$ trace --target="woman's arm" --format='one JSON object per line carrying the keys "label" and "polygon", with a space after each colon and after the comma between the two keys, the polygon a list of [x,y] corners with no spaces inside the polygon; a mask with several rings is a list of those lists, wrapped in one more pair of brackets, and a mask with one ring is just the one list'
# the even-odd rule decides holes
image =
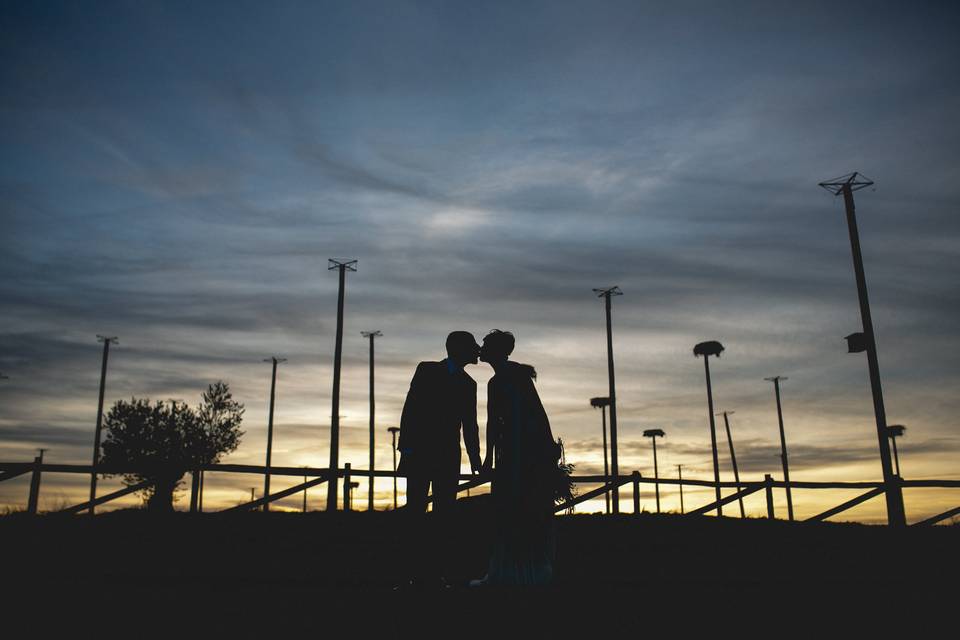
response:
{"label": "woman's arm", "polygon": [[487,408],[486,437],[486,447],[485,456],[482,467],[483,472],[490,472],[493,467],[496,445],[499,433],[499,424],[498,415],[495,407],[496,399],[493,387],[493,380],[488,381]]}

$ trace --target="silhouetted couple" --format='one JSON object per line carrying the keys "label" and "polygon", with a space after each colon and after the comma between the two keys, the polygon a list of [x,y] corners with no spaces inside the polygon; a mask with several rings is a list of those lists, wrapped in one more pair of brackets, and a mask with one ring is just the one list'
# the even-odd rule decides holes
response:
{"label": "silhouetted couple", "polygon": [[[447,358],[438,362],[420,362],[412,381],[402,413],[399,448],[403,454],[398,471],[407,477],[407,510],[410,516],[408,549],[413,586],[435,587],[447,585],[444,574],[449,570],[453,546],[459,537],[452,527],[461,462],[460,434],[462,430],[472,474],[491,474],[494,533],[486,577],[469,582],[472,586],[545,584],[552,579],[554,550],[553,509],[558,483],[570,489],[559,463],[560,450],[551,433],[549,421],[532,380],[537,376],[533,367],[508,360],[514,348],[514,336],[508,332],[494,330],[485,337],[481,348],[469,332],[452,332],[446,340]],[[491,365],[495,373],[488,383],[486,453],[482,463],[480,455],[476,382],[463,370],[467,364],[477,364],[479,359]],[[434,522],[429,524],[424,516],[432,484]]]}

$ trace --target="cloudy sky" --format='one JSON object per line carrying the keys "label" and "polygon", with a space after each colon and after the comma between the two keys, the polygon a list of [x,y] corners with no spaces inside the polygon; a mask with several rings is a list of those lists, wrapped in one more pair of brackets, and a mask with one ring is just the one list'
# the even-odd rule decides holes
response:
{"label": "cloudy sky", "polygon": [[[703,363],[690,352],[699,340],[719,339],[727,351],[711,365],[717,409],[734,411],[731,424],[743,477],[781,476],[772,375],[786,375],[782,396],[794,480],[877,480],[881,475],[865,357],[847,354],[843,336],[860,328],[843,203],[816,185],[824,179],[859,170],[877,182],[856,196],[889,422],[908,425],[899,449],[906,478],[960,478],[958,294],[960,171],[959,11],[950,3],[852,3],[390,2],[323,3],[189,2],[4,3],[0,20],[0,293],[0,458],[26,462],[43,446],[51,463],[90,462],[101,353],[95,334],[120,336],[110,358],[106,402],[138,396],[196,401],[206,384],[223,378],[247,407],[244,443],[227,461],[263,464],[271,354],[288,358],[279,373],[274,464],[327,465],[337,277],[326,269],[330,256],[360,261],[347,283],[341,460],[367,468],[367,345],[360,331],[378,329],[378,467],[391,465],[387,427],[396,424],[417,361],[442,358],[447,331],[508,329],[518,337],[514,358],[537,366],[541,397],[580,474],[602,470],[600,417],[588,398],[607,393],[603,306],[590,289],[618,285],[626,294],[613,301],[622,469],[654,474],[646,428],[662,427],[661,474],[706,478],[712,475]],[[956,506],[957,490],[907,490],[908,520]],[[47,474],[40,508],[82,500],[86,478]],[[208,505],[235,505],[259,479],[226,475],[209,478]],[[841,491],[796,491],[799,518],[853,496]],[[27,480],[0,483],[0,506],[23,506]],[[844,516],[867,521],[884,518],[883,500],[872,500]],[[469,368],[479,384],[482,416],[488,369]],[[677,495],[664,489],[664,508],[678,508]],[[391,489],[385,481],[377,498],[385,507]],[[687,507],[710,496],[690,491]],[[725,452],[722,477],[733,479]],[[747,507],[761,513],[762,496]]]}

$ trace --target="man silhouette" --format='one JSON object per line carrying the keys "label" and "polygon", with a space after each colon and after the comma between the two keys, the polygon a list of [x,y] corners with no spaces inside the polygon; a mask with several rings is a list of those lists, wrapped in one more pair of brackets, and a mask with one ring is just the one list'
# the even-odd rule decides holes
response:
{"label": "man silhouette", "polygon": [[[402,452],[398,473],[407,477],[407,510],[411,518],[413,580],[429,585],[433,581],[442,581],[441,572],[450,538],[449,524],[455,504],[461,463],[461,428],[472,471],[479,474],[482,465],[479,448],[479,433],[476,408],[477,384],[464,370],[465,365],[478,363],[480,348],[470,332],[456,331],[449,334],[446,341],[447,358],[438,362],[420,362],[410,386],[402,412],[398,448]],[[434,513],[439,522],[433,531],[425,527],[424,513],[428,503],[428,492],[432,484]]]}

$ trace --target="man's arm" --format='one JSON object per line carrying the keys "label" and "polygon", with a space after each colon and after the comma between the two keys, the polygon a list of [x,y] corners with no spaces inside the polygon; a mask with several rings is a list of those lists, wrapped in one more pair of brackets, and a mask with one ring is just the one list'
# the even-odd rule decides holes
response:
{"label": "man's arm", "polygon": [[481,469],[481,462],[479,444],[479,430],[477,420],[477,391],[476,382],[471,379],[469,381],[469,389],[466,395],[464,411],[462,422],[463,432],[463,436],[471,466],[471,471],[475,473],[479,473]]}
{"label": "man's arm", "polygon": [[422,361],[417,367],[409,388],[402,411],[400,425],[398,448],[402,453],[412,453],[417,447],[421,429],[422,404],[424,399],[423,390],[426,375],[424,365]]}

